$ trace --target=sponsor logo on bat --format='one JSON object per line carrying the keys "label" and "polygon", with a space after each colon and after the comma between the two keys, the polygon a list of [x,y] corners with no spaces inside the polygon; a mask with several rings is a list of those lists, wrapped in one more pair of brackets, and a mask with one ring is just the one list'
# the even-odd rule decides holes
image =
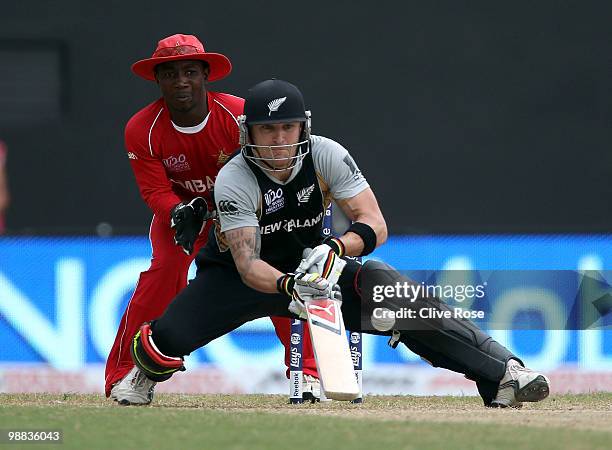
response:
{"label": "sponsor logo on bat", "polygon": [[312,325],[320,326],[337,334],[341,334],[342,328],[339,312],[337,310],[337,304],[335,301],[327,299],[321,299],[319,300],[314,300],[307,302],[307,308],[311,316]]}

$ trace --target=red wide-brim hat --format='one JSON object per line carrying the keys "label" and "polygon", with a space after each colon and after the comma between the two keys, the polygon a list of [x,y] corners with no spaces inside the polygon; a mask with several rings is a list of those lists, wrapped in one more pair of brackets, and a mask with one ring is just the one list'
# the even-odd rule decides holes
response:
{"label": "red wide-brim hat", "polygon": [[181,60],[198,60],[205,61],[209,64],[210,70],[208,78],[209,82],[219,80],[229,75],[232,69],[231,63],[227,57],[221,54],[217,53],[206,52],[202,43],[194,35],[189,35],[175,34],[159,41],[156,49],[151,58],[145,59],[138,61],[132,65],[132,71],[137,75],[147,80],[155,81],[154,67],[159,64],[172,61]]}

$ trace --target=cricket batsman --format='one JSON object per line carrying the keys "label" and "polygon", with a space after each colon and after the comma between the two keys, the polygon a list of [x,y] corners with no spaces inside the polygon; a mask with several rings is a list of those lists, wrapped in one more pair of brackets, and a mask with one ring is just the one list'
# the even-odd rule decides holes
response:
{"label": "cricket batsman", "polygon": [[[125,143],[127,154],[143,199],[154,213],[149,234],[152,250],[151,267],[141,273],[135,290],[124,313],[106,364],[105,393],[122,405],[151,403],[155,385],[134,367],[130,354],[130,345],[132,337],[142,323],[160,316],[177,293],[186,286],[188,269],[197,252],[206,242],[210,225],[207,221],[212,190],[218,172],[238,146],[239,133],[236,118],[243,110],[243,99],[228,94],[208,91],[207,84],[225,78],[232,69],[229,59],[222,54],[206,52],[203,45],[195,36],[176,34],[160,40],[151,58],[140,60],[132,66],[133,72],[145,80],[157,82],[163,96],[139,111],[128,122],[125,131]],[[319,397],[319,391],[316,367],[311,347],[306,339],[304,362],[305,396]],[[273,322],[289,354],[289,319],[276,317]]]}
{"label": "cricket batsman", "polygon": [[[134,337],[131,349],[135,363],[149,380],[160,382],[169,379],[175,371],[184,370],[182,357],[251,320],[266,316],[305,317],[305,301],[315,298],[341,298],[346,327],[354,331],[362,330],[361,310],[364,282],[389,285],[410,281],[385,263],[370,260],[361,265],[345,256],[367,256],[387,239],[387,227],[374,193],[348,151],[335,141],[311,134],[311,116],[297,87],[285,81],[272,79],[257,84],[248,92],[243,115],[239,118],[241,151],[222,168],[216,181],[215,196],[218,218],[207,242],[196,258],[197,276],[173,301],[161,317],[143,325]],[[433,365],[461,373],[475,382],[485,406],[518,407],[523,402],[539,401],[549,395],[549,381],[545,376],[525,367],[522,361],[468,320],[444,317],[422,323],[412,331],[400,330],[398,340]],[[341,237],[322,239],[322,222],[325,210],[332,198],[353,223]],[[416,298],[415,306],[442,310],[448,307],[437,298]],[[332,285],[324,275],[331,272],[341,257],[346,264],[336,285]],[[379,305],[396,311],[400,307],[393,299],[386,299]],[[377,334],[397,335],[399,330],[373,332]],[[307,247],[313,249],[304,260],[303,253]]]}

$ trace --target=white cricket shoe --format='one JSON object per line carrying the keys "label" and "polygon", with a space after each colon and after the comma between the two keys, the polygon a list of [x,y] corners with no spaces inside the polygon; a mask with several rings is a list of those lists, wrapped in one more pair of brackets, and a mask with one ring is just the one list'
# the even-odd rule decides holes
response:
{"label": "white cricket shoe", "polygon": [[132,405],[149,405],[153,399],[155,382],[149,379],[135,366],[123,379],[112,387],[110,398],[125,406]]}
{"label": "white cricket shoe", "polygon": [[518,361],[511,359],[507,364],[505,374],[500,383],[496,398],[492,402],[492,407],[509,407],[520,408],[523,402],[536,402],[544,399],[549,395],[550,389],[550,382],[546,376],[522,366]]}
{"label": "white cricket shoe", "polygon": [[321,388],[319,379],[313,376],[308,374],[303,374],[303,393],[302,397],[304,401],[309,401],[313,403],[320,400],[321,394]]}

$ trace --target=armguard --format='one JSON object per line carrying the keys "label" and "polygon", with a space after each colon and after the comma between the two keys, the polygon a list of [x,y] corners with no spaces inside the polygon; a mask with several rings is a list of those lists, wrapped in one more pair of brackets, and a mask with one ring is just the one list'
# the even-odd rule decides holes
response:
{"label": "armguard", "polygon": [[155,345],[152,339],[152,333],[149,323],[144,323],[134,337],[130,350],[135,365],[150,379],[157,382],[167,381],[176,371],[184,371],[183,359],[179,357],[169,357],[160,352]]}

